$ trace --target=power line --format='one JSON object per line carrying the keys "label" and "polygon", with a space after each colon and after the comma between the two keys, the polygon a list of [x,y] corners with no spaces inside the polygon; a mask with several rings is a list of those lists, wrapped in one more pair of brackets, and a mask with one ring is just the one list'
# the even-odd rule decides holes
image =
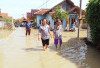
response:
{"label": "power line", "polygon": [[37,9],[48,3],[50,0],[47,0],[47,1],[37,8]]}

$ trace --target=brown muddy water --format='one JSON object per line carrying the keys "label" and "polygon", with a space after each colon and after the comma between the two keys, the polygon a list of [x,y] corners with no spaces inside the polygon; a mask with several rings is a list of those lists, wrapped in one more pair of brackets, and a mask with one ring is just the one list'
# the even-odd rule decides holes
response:
{"label": "brown muddy water", "polygon": [[61,55],[68,60],[69,60],[77,65],[78,65],[79,68],[100,68],[100,54],[96,49],[91,46],[83,45],[77,46],[79,45],[75,45],[73,46],[68,46],[64,47],[61,51]]}
{"label": "brown muddy water", "polygon": [[[75,32],[63,32],[63,39],[62,37],[63,41],[62,47],[63,48],[59,49],[59,46],[57,50],[56,51],[54,44],[53,45],[54,39],[52,39],[54,38],[50,39],[50,43],[49,47],[47,51],[43,51],[42,44],[41,46],[41,41],[38,41],[37,36],[38,31],[34,29],[32,31],[31,37],[26,37],[25,34],[25,29],[23,28],[19,28],[15,30],[15,31],[10,37],[8,41],[6,41],[5,45],[0,46],[0,68],[100,68],[100,52],[95,48],[90,45],[86,45],[83,40],[78,42],[77,38],[76,40],[77,35],[77,31]],[[80,37],[83,38],[87,36],[86,30],[82,30],[81,32],[80,30]]]}

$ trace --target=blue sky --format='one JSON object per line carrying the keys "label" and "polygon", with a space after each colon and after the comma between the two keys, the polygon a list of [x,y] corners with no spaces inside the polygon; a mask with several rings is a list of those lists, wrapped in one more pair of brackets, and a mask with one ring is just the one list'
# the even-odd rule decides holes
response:
{"label": "blue sky", "polygon": [[[42,6],[41,5],[47,1],[48,1],[47,6],[47,8],[51,8],[63,0],[48,0],[50,1],[46,0],[0,0],[0,7],[2,11],[3,12],[8,13],[8,15],[13,17],[14,19],[21,18],[23,15],[23,13],[25,17],[26,16],[26,12],[30,12],[32,10],[30,9],[35,9],[46,8],[46,4]],[[88,4],[88,0],[83,0],[82,7],[82,9],[85,9],[86,7],[87,2]],[[81,0],[71,0],[73,1],[75,5],[79,6],[79,1]],[[40,8],[40,6],[41,6],[41,7]]]}

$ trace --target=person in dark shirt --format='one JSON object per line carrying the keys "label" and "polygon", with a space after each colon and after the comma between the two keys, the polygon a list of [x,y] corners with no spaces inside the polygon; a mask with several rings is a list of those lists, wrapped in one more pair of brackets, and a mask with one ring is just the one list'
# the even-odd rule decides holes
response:
{"label": "person in dark shirt", "polygon": [[29,37],[30,36],[32,25],[28,19],[27,22],[25,26],[26,30],[26,37],[28,33]]}

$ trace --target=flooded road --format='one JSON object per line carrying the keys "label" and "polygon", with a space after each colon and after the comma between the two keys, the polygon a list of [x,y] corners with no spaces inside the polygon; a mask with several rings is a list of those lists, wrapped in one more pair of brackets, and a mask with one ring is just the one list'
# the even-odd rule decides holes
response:
{"label": "flooded road", "polygon": [[[38,41],[37,38],[37,32],[38,34],[37,30],[33,29],[30,37],[26,37],[25,34],[25,29],[23,28],[17,28],[13,34],[9,37],[5,44],[2,44],[1,48],[0,46],[0,68],[53,68],[51,67],[56,68],[100,68],[99,58],[100,58],[99,52],[96,49],[86,45],[82,42],[77,42],[77,40],[75,39],[77,36],[77,32],[63,32],[63,44],[61,49],[56,50],[54,45],[53,43],[53,39],[54,38],[50,39],[50,44],[49,48],[45,51],[43,51],[42,46],[42,45],[41,41]],[[86,37],[86,29],[85,31],[81,31],[81,33],[84,34],[79,36],[83,37]]]}
{"label": "flooded road", "polygon": [[13,31],[14,30],[2,29],[0,27],[0,46],[3,44],[6,39]]}

